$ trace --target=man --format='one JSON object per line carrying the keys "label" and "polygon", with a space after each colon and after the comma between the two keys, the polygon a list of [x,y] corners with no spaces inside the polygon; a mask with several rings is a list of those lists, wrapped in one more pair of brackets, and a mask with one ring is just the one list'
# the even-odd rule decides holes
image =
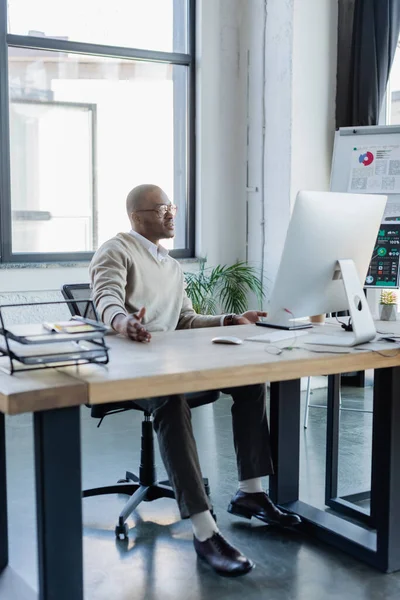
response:
{"label": "man", "polygon": [[[89,266],[94,301],[102,320],[116,331],[136,342],[148,343],[151,339],[151,332],[179,329],[255,323],[264,313],[250,310],[242,315],[206,316],[196,314],[184,288],[184,277],[180,266],[158,242],[174,236],[174,217],[177,211],[161,188],[147,184],[136,187],[127,196],[126,207],[132,230],[128,233],[120,233],[99,248]],[[254,564],[226,541],[219,531],[210,511],[210,505],[204,489],[188,404],[183,394],[138,401],[141,406],[152,411],[154,427],[158,437],[161,454],[183,518],[190,518],[194,534],[194,546],[197,554],[220,574],[233,576],[245,574],[253,568]],[[234,443],[237,457],[239,488],[227,509],[231,513],[249,518],[253,517],[285,527],[296,525],[300,522],[299,516],[281,512],[272,502],[262,488],[261,477],[273,473],[270,451],[264,384],[222,390],[233,397],[232,411]]]}

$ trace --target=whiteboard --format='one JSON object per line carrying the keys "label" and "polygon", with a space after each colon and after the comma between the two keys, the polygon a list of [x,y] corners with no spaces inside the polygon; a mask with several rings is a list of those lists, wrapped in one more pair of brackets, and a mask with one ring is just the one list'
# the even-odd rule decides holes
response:
{"label": "whiteboard", "polygon": [[[359,154],[370,148],[394,148],[398,145],[400,153],[400,126],[393,125],[391,126],[375,126],[342,128],[336,131],[334,145],[332,164],[330,190],[336,192],[351,192],[351,182],[355,151]],[[387,205],[382,225],[385,229],[384,234],[389,233],[390,237],[386,239],[387,254],[385,258],[385,272],[388,268],[389,260],[390,243],[395,244],[395,231],[400,231],[400,193],[389,193]],[[376,277],[371,285],[366,281],[365,287],[385,287],[382,281],[378,282]],[[377,258],[374,262],[373,271],[377,274]],[[399,287],[398,272],[397,268],[395,287]],[[373,193],[373,189],[364,189],[365,193]],[[388,193],[379,189],[375,193],[382,194]],[[394,266],[394,260],[389,267],[392,272]],[[360,226],[362,226],[362,215],[360,215]],[[399,261],[397,256],[397,266]],[[394,287],[392,282],[390,287]]]}
{"label": "whiteboard", "polygon": [[[352,156],[355,148],[360,147],[369,147],[400,146],[400,126],[395,125],[391,126],[370,126],[354,128],[342,128],[337,131],[335,136],[331,175],[331,191],[338,192],[347,192],[349,187],[349,182],[351,174],[352,160]],[[400,205],[400,194],[391,194],[391,197],[395,198]],[[373,193],[373,191],[368,190],[368,193]],[[381,191],[376,193],[385,193]]]}

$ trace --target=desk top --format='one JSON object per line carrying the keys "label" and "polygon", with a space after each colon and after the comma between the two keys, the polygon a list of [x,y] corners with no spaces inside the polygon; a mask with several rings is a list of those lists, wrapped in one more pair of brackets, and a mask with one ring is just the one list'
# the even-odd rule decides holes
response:
{"label": "desk top", "polygon": [[[256,383],[280,381],[310,376],[396,366],[400,366],[400,349],[384,352],[385,357],[378,353],[347,349],[345,355],[332,352],[316,353],[304,348],[304,336],[281,342],[276,346],[294,346],[294,350],[286,350],[280,355],[268,353],[266,344],[248,341],[236,346],[210,343],[213,337],[229,334],[243,339],[268,331],[251,325],[226,328],[210,328],[153,334],[150,344],[139,344],[117,336],[108,336],[107,343],[110,347],[110,363],[104,366],[96,365],[85,365],[21,373],[13,376],[0,374],[0,411],[11,414],[90,403],[95,404],[170,394],[222,388]],[[400,322],[378,322],[377,330],[400,334]],[[334,325],[324,325],[332,333]],[[269,345],[268,350],[275,351]]]}
{"label": "desk top", "polygon": [[[400,349],[383,352],[386,356],[373,352],[363,352],[349,348],[344,355],[332,352],[316,353],[303,348],[305,337],[300,337],[277,344],[281,346],[294,346],[294,350],[286,350],[279,356],[266,351],[267,345],[259,342],[246,341],[241,345],[211,344],[212,337],[229,334],[243,339],[268,331],[254,326],[231,326],[228,333],[227,328],[208,328],[193,330],[182,330],[169,333],[156,333],[149,344],[137,344],[118,336],[106,338],[110,349],[110,364],[103,366],[85,365],[79,368],[78,377],[88,385],[89,402],[93,404],[177,393],[198,391],[258,383],[280,381],[310,376],[396,366],[400,366]],[[400,323],[379,323],[378,330],[400,334]],[[338,325],[325,325],[330,334]]]}
{"label": "desk top", "polygon": [[15,414],[79,405],[87,402],[87,387],[84,382],[58,370],[52,369],[26,371],[10,375],[0,372],[0,412],[8,414]]}

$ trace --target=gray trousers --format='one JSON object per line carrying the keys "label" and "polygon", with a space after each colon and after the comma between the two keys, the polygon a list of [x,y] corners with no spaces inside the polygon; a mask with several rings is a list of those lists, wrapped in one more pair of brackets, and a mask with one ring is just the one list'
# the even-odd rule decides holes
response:
{"label": "gray trousers", "polygon": [[[157,433],[160,451],[170,482],[173,488],[182,519],[193,515],[210,509],[210,504],[204,489],[198,455],[191,422],[191,411],[184,395],[171,395],[152,399],[136,401],[142,408],[152,412],[154,429]],[[268,475],[273,473],[265,398],[265,385],[258,384],[221,390],[233,397],[232,414],[233,437],[237,460],[238,476],[239,481]]]}

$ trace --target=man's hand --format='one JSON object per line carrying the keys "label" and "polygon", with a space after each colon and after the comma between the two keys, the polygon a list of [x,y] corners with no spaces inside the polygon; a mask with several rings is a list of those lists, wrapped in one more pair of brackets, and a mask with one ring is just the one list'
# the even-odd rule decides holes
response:
{"label": "man's hand", "polygon": [[121,314],[116,315],[112,322],[112,326],[116,331],[132,340],[139,342],[149,342],[151,338],[151,335],[142,324],[142,321],[145,315],[146,310],[143,306],[136,314],[126,316]]}
{"label": "man's hand", "polygon": [[268,313],[261,311],[247,311],[241,315],[237,315],[234,320],[234,324],[237,325],[244,325],[253,324],[259,321],[261,316],[262,317],[266,317]]}

